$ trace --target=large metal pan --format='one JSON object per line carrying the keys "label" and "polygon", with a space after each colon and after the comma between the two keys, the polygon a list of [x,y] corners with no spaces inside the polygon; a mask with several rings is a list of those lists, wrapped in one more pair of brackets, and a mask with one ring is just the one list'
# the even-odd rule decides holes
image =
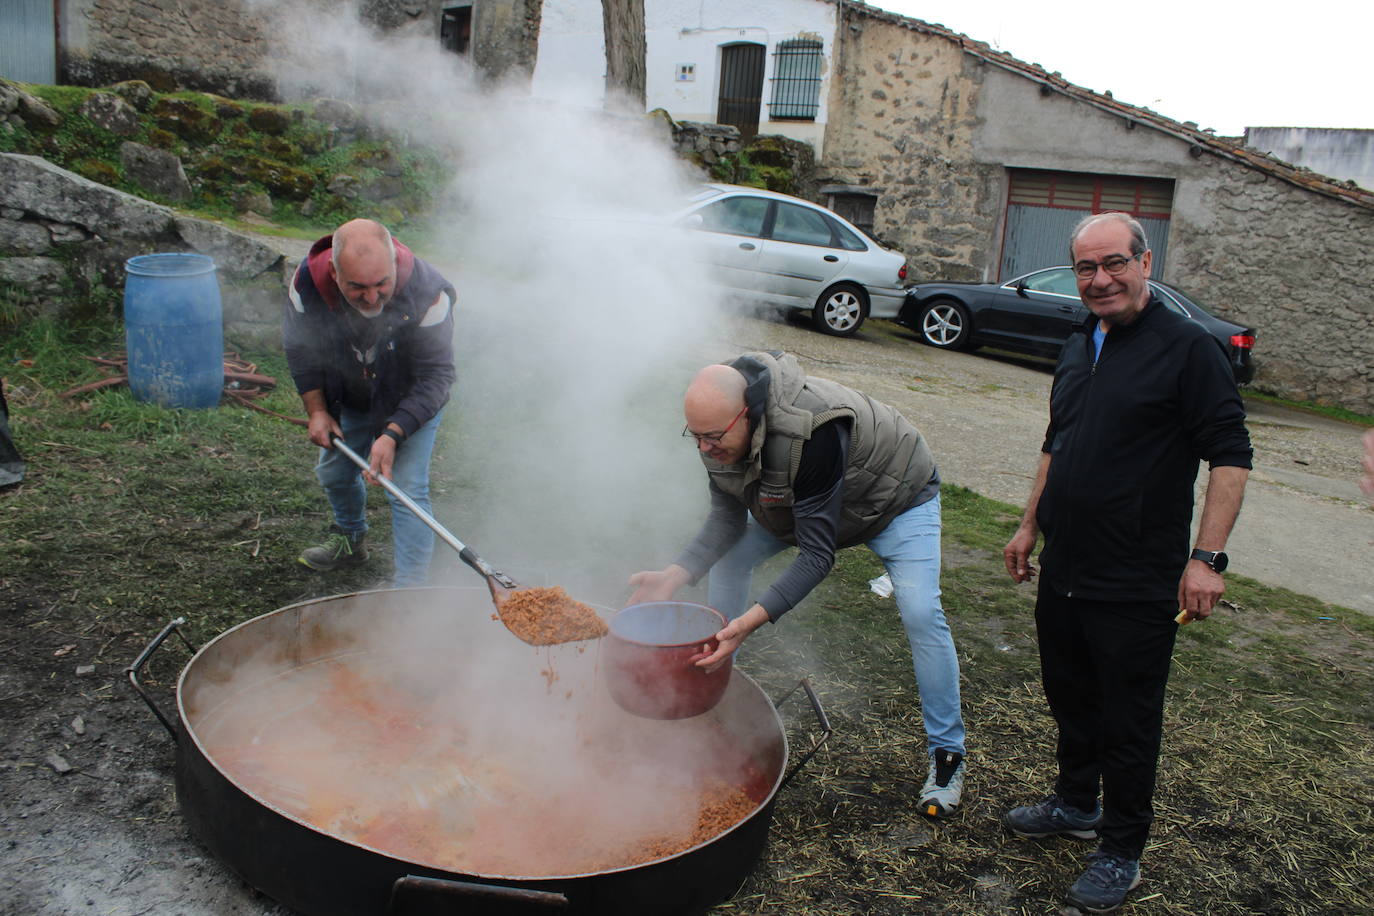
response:
{"label": "large metal pan", "polygon": [[[474,913],[697,914],[731,896],[755,865],[765,843],[777,792],[830,734],[829,722],[804,680],[821,731],[809,751],[787,771],[788,741],[776,708],[753,681],[736,668],[721,703],[702,716],[668,722],[640,718],[621,711],[604,693],[596,642],[532,650],[484,613],[487,590],[474,588],[366,592],[294,604],[237,626],[208,643],[187,664],[178,681],[176,729],[137,682],[139,670],[175,626],[170,624],[128,670],[129,678],[176,739],[178,801],[192,831],[246,882],[301,913],[335,916],[453,912]],[[658,804],[629,788],[647,773],[666,801],[701,775],[690,749],[709,747],[709,762],[748,798],[740,820],[715,832],[698,830],[693,845],[664,853],[654,844],[627,846],[595,816],[585,836],[562,836],[579,822],[563,816],[588,800],[610,803],[593,784],[607,774],[629,793],[625,814],[631,821]],[[570,779],[530,820],[515,806],[510,822],[465,822],[467,808],[442,806],[444,817],[355,830],[375,810],[487,793],[506,803],[525,787],[546,789],[544,778],[529,780],[527,766],[553,760],[548,780]],[[436,762],[426,749],[456,723],[464,730]],[[287,777],[259,766],[276,751],[298,768]],[[373,684],[346,709],[338,701],[340,685]],[[615,850],[597,867],[586,867],[588,849]],[[309,798],[322,793],[333,801],[322,806]],[[454,603],[474,612],[453,614]]]}

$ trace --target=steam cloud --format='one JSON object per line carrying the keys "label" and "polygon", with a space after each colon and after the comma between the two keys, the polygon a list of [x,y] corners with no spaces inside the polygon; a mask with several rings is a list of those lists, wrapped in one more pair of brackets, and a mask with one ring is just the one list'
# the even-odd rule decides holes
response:
{"label": "steam cloud", "polygon": [[[426,232],[399,234],[452,280],[459,291],[455,348],[458,376],[436,453],[436,467],[458,479],[457,491],[434,495],[435,516],[493,564],[528,585],[562,585],[577,598],[609,608],[624,602],[630,572],[666,565],[700,522],[706,507],[705,479],[691,443],[680,438],[682,391],[701,364],[734,355],[718,346],[723,316],[680,237],[663,223],[700,177],[690,173],[649,119],[569,107],[510,87],[481,85],[463,59],[442,52],[429,22],[425,34],[379,37],[359,22],[355,8],[332,4],[325,11],[301,1],[259,6],[279,47],[277,81],[287,96],[321,95],[352,102],[371,123],[418,144],[452,153],[452,184],[435,206]],[[492,624],[499,647],[475,646],[447,667],[428,655],[413,666],[450,680],[462,665],[461,691],[433,696],[435,713],[460,709],[466,728],[482,733],[476,718],[489,710],[493,736],[508,722],[523,721],[572,747],[585,738],[576,719],[539,719],[550,694],[537,676],[529,678],[535,701],[522,706],[520,691],[491,686],[510,652],[533,653]],[[660,739],[661,761],[650,759],[624,778],[623,819],[633,819],[686,764],[692,749]],[[547,772],[527,777],[575,787],[583,782],[577,754],[550,753]],[[481,588],[481,582],[440,542],[435,559],[439,580]],[[477,613],[437,601],[429,639],[440,639],[451,615]]]}
{"label": "steam cloud", "polygon": [[[679,438],[682,392],[696,367],[732,355],[706,348],[721,319],[715,296],[701,282],[701,268],[684,255],[687,241],[662,223],[700,178],[673,154],[667,136],[646,117],[629,117],[532,98],[520,87],[482,85],[465,58],[442,51],[429,19],[417,33],[375,34],[347,7],[321,11],[302,2],[274,8],[279,84],[286,93],[316,92],[353,102],[370,122],[432,149],[452,151],[452,187],[433,210],[431,229],[420,238],[404,238],[445,271],[458,288],[456,356],[458,376],[436,459],[464,486],[455,503],[436,496],[436,516],[493,564],[531,585],[562,584],[583,599],[613,606],[625,598],[628,573],[666,564],[700,521],[705,506],[704,479],[692,449]],[[440,544],[435,569],[457,560]]]}

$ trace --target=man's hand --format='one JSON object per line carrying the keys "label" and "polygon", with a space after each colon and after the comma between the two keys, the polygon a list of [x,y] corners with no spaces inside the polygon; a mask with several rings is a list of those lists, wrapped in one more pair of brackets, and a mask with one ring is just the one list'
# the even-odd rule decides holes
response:
{"label": "man's hand", "polygon": [[301,393],[302,403],[308,418],[308,435],[311,442],[323,448],[332,448],[331,437],[336,436],[342,437],[342,429],[328,411],[323,391],[318,388]]}
{"label": "man's hand", "polygon": [[381,435],[373,442],[369,452],[369,469],[363,474],[368,482],[376,485],[378,477],[384,477],[390,481],[397,447],[395,440],[389,436]]}
{"label": "man's hand", "polygon": [[332,448],[332,438],[336,436],[342,438],[342,431],[339,425],[326,410],[311,411],[308,420],[308,435],[311,442],[323,448]]}
{"label": "man's hand", "polygon": [[690,572],[675,563],[662,570],[638,572],[629,577],[628,584],[636,589],[626,602],[627,605],[658,601],[670,600],[678,589],[690,581]]}
{"label": "man's hand", "polygon": [[1178,605],[1180,609],[1180,624],[1196,619],[1204,619],[1210,615],[1217,601],[1224,592],[1224,582],[1223,577],[1202,561],[1190,559],[1181,578],[1178,591]]}
{"label": "man's hand", "polygon": [[1035,547],[1038,535],[1033,529],[1022,525],[1004,548],[1004,561],[1006,569],[1015,582],[1022,583],[1031,580],[1036,572],[1029,558]]}
{"label": "man's hand", "polygon": [[718,645],[714,652],[709,652],[709,644],[703,646],[701,651],[709,653],[694,663],[708,673],[715,671],[738,649],[749,635],[769,619],[767,612],[761,605],[755,604],[743,615],[730,622],[715,635]]}

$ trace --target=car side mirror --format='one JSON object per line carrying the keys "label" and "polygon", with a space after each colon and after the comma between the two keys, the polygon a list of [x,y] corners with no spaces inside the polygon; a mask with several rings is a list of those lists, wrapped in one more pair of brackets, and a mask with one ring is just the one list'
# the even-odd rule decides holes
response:
{"label": "car side mirror", "polygon": [[691,229],[699,229],[703,227],[704,223],[704,217],[699,213],[692,213],[682,221],[682,225]]}
{"label": "car side mirror", "polygon": [[1018,296],[1025,298],[1028,298],[1027,293],[1027,286],[1024,280],[1016,282],[1015,287]]}

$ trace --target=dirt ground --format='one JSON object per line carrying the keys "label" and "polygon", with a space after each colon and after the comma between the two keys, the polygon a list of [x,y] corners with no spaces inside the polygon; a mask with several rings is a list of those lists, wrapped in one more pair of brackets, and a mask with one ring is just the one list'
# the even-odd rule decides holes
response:
{"label": "dirt ground", "polygon": [[[0,740],[0,824],[5,866],[0,871],[0,914],[20,916],[219,914],[282,915],[285,910],[242,883],[190,837],[176,807],[171,771],[174,743],[126,684],[122,670],[147,640],[147,634],[106,635],[93,625],[62,617],[61,603],[49,596],[6,609],[0,629],[0,698],[5,732]],[[917,345],[908,333],[876,323],[856,340],[834,340],[787,321],[748,321],[706,359],[753,348],[784,348],[799,354],[808,370],[844,382],[903,409],[929,436],[946,480],[1018,505],[1028,489],[1044,418],[1050,375],[1046,365],[996,356],[943,353]],[[1252,404],[1251,423],[1258,456],[1245,511],[1231,544],[1234,569],[1253,578],[1374,613],[1367,559],[1374,536],[1374,513],[1360,501],[1355,484],[1359,430],[1303,414]],[[174,662],[163,667],[164,685],[174,673]]]}

